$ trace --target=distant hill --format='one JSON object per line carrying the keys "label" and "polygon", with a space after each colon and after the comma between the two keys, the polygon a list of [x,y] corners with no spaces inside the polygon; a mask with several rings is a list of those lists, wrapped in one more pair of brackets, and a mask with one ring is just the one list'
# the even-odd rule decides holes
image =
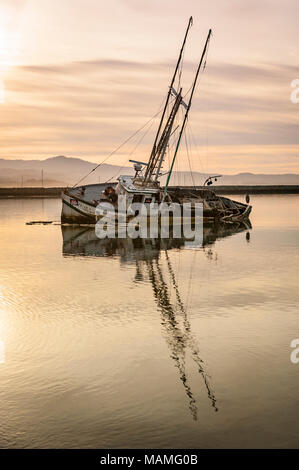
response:
{"label": "distant hill", "polygon": [[[94,163],[78,158],[73,158],[62,156],[57,156],[43,160],[14,160],[0,159],[0,187],[15,187],[26,186],[30,187],[41,186],[42,176],[43,171],[43,181],[45,187],[58,186],[72,186],[96,166]],[[299,185],[299,175],[295,174],[264,174],[240,173],[233,175],[224,175],[219,180],[218,184],[225,185]],[[119,174],[134,174],[133,167],[123,167],[115,165],[104,164],[84,180],[84,184],[100,182],[104,182],[111,178],[114,181]],[[209,175],[197,172],[193,172],[193,179],[189,172],[174,172],[171,183],[183,185],[201,185]]]}
{"label": "distant hill", "polygon": [[[62,156],[58,156],[42,160],[14,160],[0,159],[0,187],[15,186],[41,186],[42,178],[45,186],[71,186],[96,167],[95,163],[89,162],[79,158],[73,158]],[[86,184],[98,182],[103,182],[117,174],[122,170],[122,167],[114,165],[104,164],[96,171],[92,173],[84,182]],[[133,174],[133,168],[124,169],[127,174]]]}

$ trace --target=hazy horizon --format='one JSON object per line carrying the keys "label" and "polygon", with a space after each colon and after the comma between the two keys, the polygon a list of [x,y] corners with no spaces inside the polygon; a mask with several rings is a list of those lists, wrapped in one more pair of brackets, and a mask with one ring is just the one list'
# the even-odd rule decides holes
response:
{"label": "hazy horizon", "polygon": [[[133,166],[123,166],[104,163],[96,172],[90,172],[94,167],[94,163],[83,159],[63,156],[57,156],[42,160],[10,160],[0,159],[0,187],[37,187],[44,186],[48,187],[59,186],[72,186],[82,180],[81,184],[86,184],[103,183],[107,181],[115,181],[120,174],[134,174]],[[222,175],[216,184],[231,185],[299,185],[299,174],[292,173],[276,174],[269,174],[246,172],[241,172],[229,174],[221,172],[216,173]],[[175,170],[172,175],[171,184],[176,185],[202,185],[206,179],[211,174],[201,172],[185,170]],[[166,176],[161,177],[161,184],[165,183]],[[86,175],[90,175],[86,178],[82,179]]]}

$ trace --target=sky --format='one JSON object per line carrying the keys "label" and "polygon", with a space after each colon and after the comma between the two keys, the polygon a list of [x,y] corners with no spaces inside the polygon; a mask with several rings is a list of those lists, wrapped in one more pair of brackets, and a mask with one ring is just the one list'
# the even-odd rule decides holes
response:
{"label": "sky", "polygon": [[[190,87],[209,27],[213,30],[206,68],[200,79],[194,98],[186,133],[189,144],[182,147],[178,159],[179,170],[187,170],[191,166],[194,171],[231,173],[247,172],[262,173],[299,173],[299,104],[291,101],[292,81],[299,78],[299,3],[295,0],[184,0],[69,0],[0,0],[0,158],[13,159],[43,159],[58,155],[83,158],[96,163],[101,161],[127,138],[157,113],[166,95],[189,16],[193,16],[194,21],[185,51],[182,81],[183,90],[187,91]],[[157,118],[133,154],[137,141],[133,140],[110,158],[108,163],[126,165],[129,158],[147,161],[158,122]]]}

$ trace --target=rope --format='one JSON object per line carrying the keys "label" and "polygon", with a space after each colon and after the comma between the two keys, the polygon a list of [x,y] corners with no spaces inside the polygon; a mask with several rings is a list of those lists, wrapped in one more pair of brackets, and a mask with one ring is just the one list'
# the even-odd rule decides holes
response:
{"label": "rope", "polygon": [[114,154],[141,131],[142,130],[154,119],[159,115],[162,109],[162,106],[160,106],[159,111],[153,116],[142,126],[124,141],[103,160],[94,168],[84,176],[76,183],[73,185],[72,189],[74,189],[80,183],[85,179],[98,168],[103,164]]}
{"label": "rope", "polygon": [[180,68],[178,76],[178,83],[177,90],[179,90],[181,85],[181,80],[183,68],[184,59],[185,55],[185,49],[184,49],[182,54],[181,65],[180,63]]}
{"label": "rope", "polygon": [[[138,141],[134,148],[131,151],[128,156],[130,157],[136,150],[139,146],[152,127],[154,123],[154,121],[152,121],[152,122],[148,129],[147,130],[141,137]],[[129,160],[130,159],[126,159],[125,163],[123,165],[112,177],[105,181],[104,185],[105,184],[109,182],[114,178],[122,171],[125,166],[125,165]]]}
{"label": "rope", "polygon": [[[73,190],[77,186],[84,180],[92,173],[102,165],[113,155],[128,142],[134,137],[159,115],[162,109],[164,100],[163,101],[158,112],[153,116],[142,126],[136,131],[126,139],[114,150],[109,154],[103,160],[84,176],[75,183],[72,187]],[[203,73],[206,67],[206,64],[209,47],[209,43],[208,43],[206,52],[205,56],[205,60],[202,72]],[[181,66],[179,76],[179,83],[181,82],[182,64]],[[182,97],[185,98],[192,88],[193,84],[192,84],[185,95]],[[195,90],[197,92],[200,80],[200,76]],[[192,180],[193,180],[192,170],[191,172]],[[113,177],[106,181],[109,182]],[[185,134],[185,140],[186,138],[186,132]],[[138,142],[137,146],[140,144]],[[184,61],[184,54],[183,59]],[[188,154],[188,147],[187,152]],[[189,153],[188,158],[189,160]],[[190,166],[190,160],[189,163]],[[194,180],[193,183],[194,186]]]}
{"label": "rope", "polygon": [[[209,51],[210,41],[209,41],[205,55],[205,60],[202,68],[200,72],[202,74],[203,74],[206,68],[207,62],[208,53]],[[183,100],[186,97],[192,88],[193,86],[193,81],[190,87],[183,97]],[[195,90],[195,94],[196,93],[199,86],[201,75],[200,77],[199,75],[198,80]]]}
{"label": "rope", "polygon": [[191,178],[193,186],[194,189],[195,187],[194,177],[193,175],[191,163],[190,158],[189,152],[189,148],[187,140],[187,128],[189,121],[187,121],[187,125],[184,133],[186,149],[187,153],[188,160],[190,173],[191,174]]}
{"label": "rope", "polygon": [[201,171],[204,175],[207,171],[206,170],[206,166],[204,165],[203,164],[200,154],[197,147],[198,147],[197,143],[195,138],[189,121],[188,120],[189,129],[191,137],[192,142],[196,152],[196,156],[198,159],[200,164],[201,170]]}

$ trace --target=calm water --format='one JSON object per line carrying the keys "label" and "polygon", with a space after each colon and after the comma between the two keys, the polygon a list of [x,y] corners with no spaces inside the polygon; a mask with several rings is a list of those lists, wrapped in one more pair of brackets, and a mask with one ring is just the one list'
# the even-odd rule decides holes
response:
{"label": "calm water", "polygon": [[96,242],[91,230],[61,230],[61,226],[26,226],[25,222],[31,220],[59,220],[60,200],[0,200],[0,336],[5,356],[0,366],[0,447],[164,447],[168,448],[235,447],[298,447],[299,423],[299,366],[290,362],[290,341],[299,337],[298,289],[299,231],[299,196],[257,196],[251,198],[254,209],[251,219],[252,230],[240,228],[217,233],[211,229],[205,232],[205,247],[198,249],[187,248],[179,241],[174,244],[148,240],[142,243],[123,242]]}

